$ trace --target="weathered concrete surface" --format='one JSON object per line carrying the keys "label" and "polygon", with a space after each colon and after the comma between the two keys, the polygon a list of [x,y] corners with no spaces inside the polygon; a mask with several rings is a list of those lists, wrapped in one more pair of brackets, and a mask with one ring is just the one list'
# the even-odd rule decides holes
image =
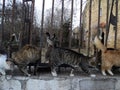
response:
{"label": "weathered concrete surface", "polygon": [[11,79],[7,76],[1,76],[0,79],[0,90],[21,90],[21,84],[19,80]]}
{"label": "weathered concrete surface", "polygon": [[14,77],[8,76],[1,76],[0,79],[0,90],[120,90],[120,77],[118,76],[113,76],[115,77],[110,76],[102,77],[104,76],[99,76],[92,78],[94,77],[84,76],[77,76],[73,77],[65,76],[54,77],[50,76],[46,76],[42,75],[43,76],[36,76],[38,77],[34,76],[30,77],[20,76],[12,76]]}

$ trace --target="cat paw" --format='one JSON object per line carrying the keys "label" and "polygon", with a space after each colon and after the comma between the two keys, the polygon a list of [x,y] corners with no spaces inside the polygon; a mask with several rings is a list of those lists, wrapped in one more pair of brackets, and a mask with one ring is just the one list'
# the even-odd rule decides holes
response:
{"label": "cat paw", "polygon": [[70,74],[71,77],[75,76],[73,75],[75,74]]}
{"label": "cat paw", "polygon": [[28,77],[32,76],[30,75],[32,74],[28,74]]}
{"label": "cat paw", "polygon": [[7,74],[4,72],[0,72],[1,76],[5,76]]}
{"label": "cat paw", "polygon": [[96,77],[96,75],[95,74],[91,74],[90,77]]}
{"label": "cat paw", "polygon": [[52,74],[52,76],[57,76],[57,73],[53,72],[51,72]]}
{"label": "cat paw", "polygon": [[99,36],[100,40],[102,40],[102,38],[103,37]]}
{"label": "cat paw", "polygon": [[102,73],[102,75],[106,76],[106,74],[103,70]]}
{"label": "cat paw", "polygon": [[114,75],[111,70],[107,70],[110,75],[113,76]]}

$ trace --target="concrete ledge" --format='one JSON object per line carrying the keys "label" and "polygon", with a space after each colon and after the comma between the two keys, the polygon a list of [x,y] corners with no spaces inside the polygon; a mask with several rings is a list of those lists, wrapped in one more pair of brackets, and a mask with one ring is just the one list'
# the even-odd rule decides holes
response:
{"label": "concrete ledge", "polygon": [[30,77],[18,76],[12,76],[14,77],[8,76],[1,76],[0,79],[0,90],[120,90],[120,77],[115,76],[113,77],[111,76],[107,77],[109,76],[103,77],[103,76],[92,78],[94,77],[87,77],[79,76],[75,77],[63,76],[59,77],[45,76],[39,76],[35,77],[35,76]]}

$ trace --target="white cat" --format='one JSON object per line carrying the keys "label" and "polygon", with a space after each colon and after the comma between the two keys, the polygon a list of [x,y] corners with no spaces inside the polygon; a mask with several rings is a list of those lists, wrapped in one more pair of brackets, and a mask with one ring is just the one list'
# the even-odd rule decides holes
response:
{"label": "white cat", "polygon": [[6,70],[13,70],[13,63],[11,61],[7,60],[7,55],[3,54],[0,54],[0,74],[5,75],[6,75],[5,69]]}

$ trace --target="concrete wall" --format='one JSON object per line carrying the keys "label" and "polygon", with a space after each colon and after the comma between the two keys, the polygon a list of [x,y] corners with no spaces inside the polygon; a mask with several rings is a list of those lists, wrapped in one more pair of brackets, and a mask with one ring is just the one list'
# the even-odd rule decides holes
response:
{"label": "concrete wall", "polygon": [[7,76],[1,76],[0,79],[0,90],[120,90],[120,78],[118,77],[94,77],[96,78],[79,76],[77,77],[70,77],[68,76],[64,77],[66,76],[60,77],[45,76],[33,77],[27,77],[13,76],[15,77]]}

